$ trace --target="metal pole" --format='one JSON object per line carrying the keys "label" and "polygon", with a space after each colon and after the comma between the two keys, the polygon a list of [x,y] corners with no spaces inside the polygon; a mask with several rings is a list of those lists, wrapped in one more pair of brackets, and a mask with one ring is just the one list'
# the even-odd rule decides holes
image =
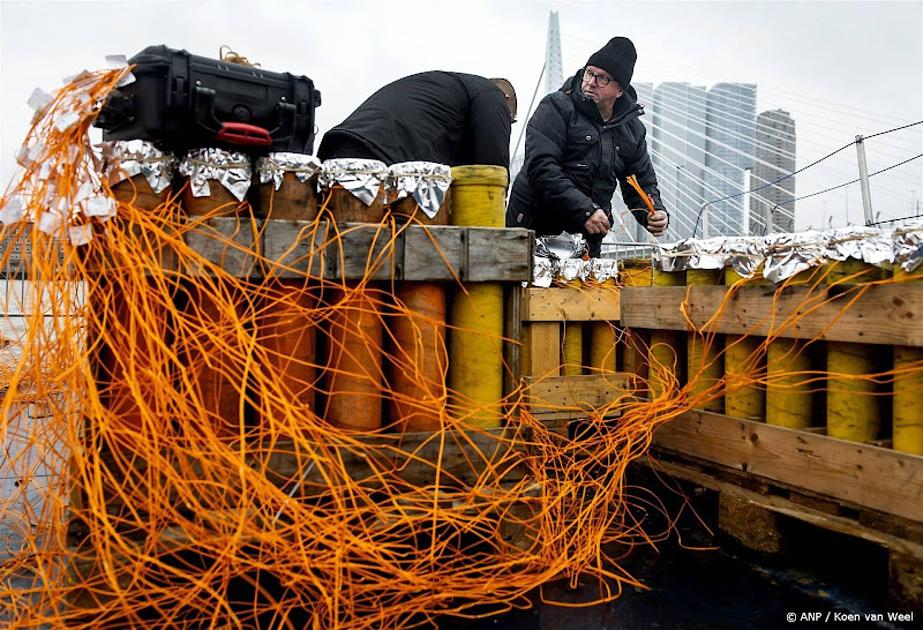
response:
{"label": "metal pole", "polygon": [[701,217],[702,221],[702,239],[708,238],[708,211],[707,206],[703,206]]}
{"label": "metal pole", "polygon": [[766,205],[767,210],[764,217],[765,221],[765,228],[764,235],[769,235],[772,231],[772,218],[774,210],[780,205],[775,203],[772,207],[767,202]]}
{"label": "metal pole", "polygon": [[751,204],[752,176],[752,172],[751,168],[744,168],[744,183],[743,208],[741,234],[746,236],[750,234],[751,220]]}
{"label": "metal pole", "polygon": [[860,181],[865,221],[866,225],[872,224],[873,219],[869,183],[864,143],[862,135],[856,135],[856,143]]}

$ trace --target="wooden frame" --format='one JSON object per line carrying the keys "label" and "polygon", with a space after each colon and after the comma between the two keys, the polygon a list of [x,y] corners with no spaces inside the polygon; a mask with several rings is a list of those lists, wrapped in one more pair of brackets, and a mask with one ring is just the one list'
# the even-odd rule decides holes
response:
{"label": "wooden frame", "polygon": [[[621,294],[621,323],[628,327],[710,332],[714,333],[824,340],[906,346],[923,346],[923,284],[903,283],[883,285],[856,285],[773,287],[742,287],[735,289],[724,286],[660,287],[624,288]],[[723,303],[723,312],[716,316]]]}
{"label": "wooden frame", "polygon": [[555,321],[617,321],[622,317],[618,290],[589,287],[561,287],[544,289],[538,288],[525,288],[522,293],[523,319],[532,322]]}
{"label": "wooden frame", "polygon": [[768,479],[788,484],[840,500],[923,523],[923,457],[874,446],[845,441],[817,434],[780,427],[693,409],[664,425],[655,432],[653,444],[657,448]]}
{"label": "wooden frame", "polygon": [[[533,241],[530,230],[520,229],[444,226],[399,226],[392,232],[387,225],[372,224],[250,219],[242,217],[214,217],[188,227],[184,234],[186,243],[208,261],[239,277],[303,278],[306,274],[332,280],[381,280],[493,282],[522,282],[531,278]],[[185,274],[202,275],[208,271],[186,265]],[[251,252],[260,253],[266,264],[258,265]]]}

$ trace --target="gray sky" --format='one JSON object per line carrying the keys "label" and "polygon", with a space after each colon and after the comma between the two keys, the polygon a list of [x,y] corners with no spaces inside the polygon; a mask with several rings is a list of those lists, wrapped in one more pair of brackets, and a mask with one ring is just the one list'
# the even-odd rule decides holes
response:
{"label": "gray sky", "polygon": [[[438,68],[511,78],[518,91],[522,121],[542,66],[549,10],[559,10],[565,74],[575,70],[612,35],[632,37],[639,52],[635,82],[687,81],[707,85],[726,80],[758,84],[758,111],[780,107],[792,113],[798,127],[798,165],[804,165],[853,139],[857,133],[867,134],[923,118],[923,0],[900,2],[560,2],[477,0],[458,2],[371,1],[303,2],[266,1],[30,1],[0,0],[0,173],[4,186],[14,170],[13,158],[32,114],[25,102],[34,87],[57,88],[62,78],[83,69],[103,67],[106,53],[133,54],[148,45],[161,43],[215,58],[224,43],[268,69],[311,76],[324,97],[316,118],[321,133],[341,120],[370,93],[390,80],[418,71]],[[883,218],[906,215],[923,192],[923,159],[872,180],[873,197]],[[819,226],[824,217],[845,225],[847,202],[852,222],[861,218],[857,185],[799,206],[795,227]],[[871,171],[923,152],[923,126],[868,142]],[[849,150],[797,179],[797,195],[805,194],[856,177],[855,152]],[[512,130],[515,143],[521,122]]]}

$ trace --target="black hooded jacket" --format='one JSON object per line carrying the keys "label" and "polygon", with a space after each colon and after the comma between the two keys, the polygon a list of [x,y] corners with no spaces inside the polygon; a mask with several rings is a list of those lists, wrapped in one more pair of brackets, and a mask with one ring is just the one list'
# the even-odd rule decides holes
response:
{"label": "black hooded jacket", "polygon": [[645,126],[638,120],[644,109],[636,102],[636,93],[630,85],[615,103],[612,120],[604,122],[594,102],[583,95],[579,88],[582,78],[582,69],[558,91],[545,96],[529,121],[526,133],[525,161],[514,183],[509,200],[506,223],[508,227],[526,227],[536,230],[537,234],[582,233],[587,239],[591,256],[598,256],[603,235],[589,235],[582,226],[598,207],[604,209],[612,222],[611,200],[618,183],[624,201],[641,224],[646,226],[648,216],[644,202],[625,179],[635,174],[643,190],[652,196],[657,209],[663,210],[655,174],[647,151]]}
{"label": "black hooded jacket", "polygon": [[325,134],[318,151],[319,158],[344,157],[341,147],[355,147],[365,154],[352,156],[378,159],[388,164],[409,161],[427,161],[450,165],[485,164],[509,167],[510,115],[503,92],[491,80],[475,75],[441,71],[431,71],[408,76],[386,85],[374,93],[345,120]]}

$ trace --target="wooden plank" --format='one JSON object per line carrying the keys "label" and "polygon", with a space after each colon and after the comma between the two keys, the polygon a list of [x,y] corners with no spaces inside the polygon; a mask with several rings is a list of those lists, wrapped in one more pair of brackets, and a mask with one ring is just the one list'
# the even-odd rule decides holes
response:
{"label": "wooden plank", "polygon": [[[863,285],[819,287],[812,291],[810,287],[741,287],[727,298],[728,288],[719,286],[624,288],[621,294],[621,313],[623,326],[656,329],[689,330],[686,315],[696,329],[727,334],[771,335],[790,338],[817,339],[890,345],[923,346],[923,284],[904,284],[895,285]],[[722,314],[710,322],[725,301]]]}
{"label": "wooden plank", "polygon": [[[354,435],[352,445],[345,440],[306,446],[300,443],[300,450],[291,439],[281,439],[265,445],[249,447],[246,457],[247,465],[265,476],[272,483],[289,490],[300,488],[299,496],[312,496],[328,492],[331,484],[336,485],[344,481],[336,475],[344,473],[367,488],[382,488],[387,483],[403,482],[423,488],[439,483],[447,488],[476,484],[489,466],[496,471],[490,478],[498,484],[518,482],[528,473],[525,463],[529,446],[529,430],[516,425],[498,429],[392,434]],[[124,499],[127,495],[136,510],[144,504],[150,470],[145,459],[133,457],[126,461],[118,459],[115,453],[108,452],[103,455],[103,463],[120,482],[120,493],[109,487],[104,488],[107,511],[116,515],[126,508]],[[205,480],[201,457],[164,453],[164,461],[194,484],[197,479]],[[237,478],[227,480],[228,487],[239,490]]]}
{"label": "wooden plank", "polygon": [[261,221],[240,217],[214,217],[206,220],[191,220],[184,234],[185,243],[200,255],[203,260],[185,259],[185,272],[192,276],[202,276],[215,275],[214,268],[218,267],[235,277],[260,277],[263,269],[255,263],[260,249],[258,234],[262,227]]}
{"label": "wooden plank", "polygon": [[[527,472],[522,454],[518,453],[526,448],[524,432],[518,428],[510,427],[476,432],[446,431],[442,440],[439,433],[408,433],[397,435],[356,436],[356,442],[368,448],[333,447],[319,444],[314,452],[322,460],[335,457],[343,463],[350,478],[368,487],[380,487],[385,479],[399,479],[420,487],[435,485],[438,476],[441,485],[475,484],[489,464],[498,471],[497,481],[508,482],[521,480]],[[291,441],[279,441],[273,444],[265,457],[255,454],[248,459],[251,466],[265,468],[271,481],[280,485],[300,481],[316,492],[328,487],[328,482],[323,473],[330,474],[340,466],[322,471],[316,466],[305,469],[306,454],[298,456]]]}
{"label": "wooden plank", "polygon": [[297,279],[304,278],[306,274],[316,277],[327,276],[326,265],[332,266],[330,273],[335,274],[339,258],[331,255],[330,260],[326,260],[325,252],[330,243],[330,224],[326,222],[267,220],[264,224],[261,235],[264,258],[264,272],[266,276],[284,279]]}
{"label": "wooden plank", "polygon": [[[403,238],[399,238],[385,225],[347,224],[340,226],[340,242],[330,240],[325,255],[327,260],[334,256],[339,259],[334,279],[359,279],[368,278],[378,280],[400,279],[400,275],[396,274],[395,263],[402,258],[404,243]],[[331,270],[332,265],[328,265],[326,269]]]}
{"label": "wooden plank", "polygon": [[784,483],[813,492],[923,523],[923,457],[751,421],[738,419],[714,413],[692,410],[660,427],[654,435],[654,445],[660,448]]}
{"label": "wooden plank", "polygon": [[626,373],[615,373],[573,376],[563,376],[544,378],[525,377],[526,399],[530,406],[533,414],[568,412],[571,416],[603,410],[608,406],[616,403],[631,393],[628,383],[630,375]]}
{"label": "wooden plank", "polygon": [[262,232],[263,249],[268,266],[276,277],[285,278],[303,277],[304,272],[330,279],[362,279],[372,270],[372,278],[379,280],[441,281],[464,280],[474,282],[518,282],[531,279],[532,249],[532,235],[527,229],[475,228],[452,226],[412,226],[392,229],[389,225],[346,223],[335,226],[322,222],[268,220]]}
{"label": "wooden plank", "polygon": [[410,226],[404,233],[404,248],[402,266],[402,277],[409,279],[426,278],[433,281],[452,281],[459,277],[461,264],[465,255],[465,230],[447,226],[430,226],[426,227]]}
{"label": "wooden plank", "polygon": [[522,334],[524,353],[522,368],[523,374],[538,377],[556,376],[560,373],[561,357],[560,323],[556,322],[535,322],[522,325]]}
{"label": "wooden plank", "polygon": [[810,507],[787,498],[753,491],[731,483],[717,479],[706,472],[695,470],[681,464],[659,461],[652,467],[658,470],[663,470],[675,477],[686,480],[708,489],[743,499],[765,509],[810,523],[819,527],[857,537],[886,547],[893,550],[923,559],[923,546],[919,543],[870,527],[857,520]]}
{"label": "wooden plank", "polygon": [[504,289],[504,340],[503,345],[504,361],[508,369],[503,370],[503,392],[505,396],[511,392],[518,386],[522,373],[521,339],[522,335],[521,300],[521,294],[520,287],[515,285],[506,285]]}
{"label": "wooden plank", "polygon": [[523,288],[523,312],[525,321],[618,321],[621,316],[620,289],[608,287],[581,287]]}
{"label": "wooden plank", "polygon": [[502,281],[517,281],[530,280],[533,266],[532,246],[533,238],[530,231],[519,228],[490,228],[472,227],[467,229],[467,252],[462,279],[473,282]]}

